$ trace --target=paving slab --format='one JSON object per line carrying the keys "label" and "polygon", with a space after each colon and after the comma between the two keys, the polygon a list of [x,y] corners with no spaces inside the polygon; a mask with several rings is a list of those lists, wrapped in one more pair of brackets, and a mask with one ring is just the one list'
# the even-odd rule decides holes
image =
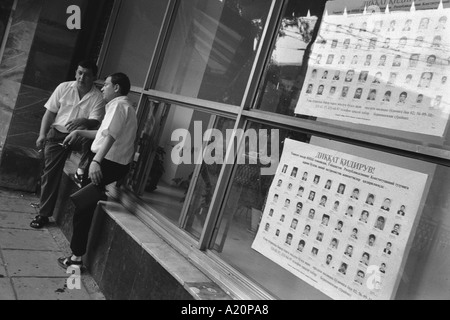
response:
{"label": "paving slab", "polygon": [[9,278],[0,278],[0,301],[9,300],[16,300],[11,282]]}
{"label": "paving slab", "polygon": [[21,192],[13,191],[1,188],[0,189],[0,197],[3,198],[21,199],[27,201],[35,202],[39,200],[39,196],[34,193]]}
{"label": "paving slab", "polygon": [[3,254],[7,270],[10,277],[62,277],[69,278],[70,274],[66,274],[66,270],[62,269],[57,263],[57,259],[64,255],[57,252],[14,250],[3,250]]}
{"label": "paving slab", "polygon": [[11,212],[19,212],[36,214],[36,208],[32,207],[30,201],[18,198],[3,198],[2,196],[0,203],[0,211]]}
{"label": "paving slab", "polygon": [[25,229],[30,229],[30,223],[34,218],[36,215],[36,213],[32,214],[31,213],[11,212],[5,212],[0,211],[0,228],[4,228]]}
{"label": "paving slab", "polygon": [[5,249],[13,249],[36,250],[48,250],[59,251],[59,248],[50,233],[46,230],[39,230],[41,231],[33,230],[7,229],[0,229],[0,248]]}
{"label": "paving slab", "polygon": [[12,279],[17,295],[17,300],[90,300],[90,297],[82,284],[80,289],[76,289],[70,290],[67,286],[67,281],[68,277],[64,278],[14,278]]}

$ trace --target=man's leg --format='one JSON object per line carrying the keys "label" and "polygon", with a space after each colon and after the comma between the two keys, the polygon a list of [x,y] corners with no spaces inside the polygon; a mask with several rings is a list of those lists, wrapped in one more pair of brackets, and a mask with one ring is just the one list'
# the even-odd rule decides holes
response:
{"label": "man's leg", "polygon": [[79,142],[81,146],[81,157],[75,176],[75,181],[80,188],[85,186],[89,183],[87,181],[88,179],[88,174],[89,166],[92,160],[95,155],[91,150],[91,145],[92,147],[93,140],[85,138],[81,138]]}
{"label": "man's leg", "polygon": [[[73,233],[71,241],[71,248],[73,255],[79,258],[85,254],[86,250],[89,232],[97,204],[97,201],[93,206],[83,210],[84,211],[76,209],[73,219]],[[104,160],[102,166],[103,175],[104,179],[101,186],[97,187],[104,190],[105,186],[124,177],[128,171],[129,167],[120,165]]]}
{"label": "man's leg", "polygon": [[47,218],[52,216],[58,197],[58,191],[60,186],[60,182],[63,172],[64,166],[70,151],[58,144],[63,142],[66,135],[58,132],[52,129],[55,132],[50,132],[46,144],[44,152],[45,162],[43,173],[41,180],[41,186],[40,209],[39,215]]}
{"label": "man's leg", "polygon": [[[82,257],[86,252],[87,245],[90,228],[95,211],[97,203],[96,203],[83,211],[76,209],[73,218],[73,233],[70,245],[73,255],[78,257]],[[99,201],[102,199],[98,199]]]}

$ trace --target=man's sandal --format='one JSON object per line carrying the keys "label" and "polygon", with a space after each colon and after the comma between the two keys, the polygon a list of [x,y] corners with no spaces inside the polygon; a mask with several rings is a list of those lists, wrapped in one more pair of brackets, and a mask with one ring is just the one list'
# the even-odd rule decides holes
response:
{"label": "man's sandal", "polygon": [[49,218],[47,217],[42,216],[38,215],[30,224],[30,228],[31,227],[35,229],[40,229],[42,228],[49,223]]}
{"label": "man's sandal", "polygon": [[65,269],[69,268],[70,267],[77,267],[81,269],[83,266],[83,265],[82,261],[74,261],[70,258],[72,257],[62,257],[57,259],[59,266]]}

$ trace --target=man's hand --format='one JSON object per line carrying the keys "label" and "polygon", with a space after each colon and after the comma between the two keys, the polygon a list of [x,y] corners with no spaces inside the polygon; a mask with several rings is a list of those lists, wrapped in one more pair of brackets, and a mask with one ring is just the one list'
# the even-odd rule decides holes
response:
{"label": "man's hand", "polygon": [[88,119],[82,118],[78,118],[80,119],[75,119],[71,121],[66,124],[66,127],[69,132],[73,132],[73,131],[78,129],[80,130],[84,130],[88,128]]}
{"label": "man's hand", "polygon": [[37,140],[36,142],[36,146],[38,150],[42,150],[44,148],[46,137],[42,135],[40,135]]}
{"label": "man's hand", "polygon": [[75,129],[75,131],[73,131],[67,136],[63,142],[63,147],[67,148],[68,146],[73,145],[75,144],[78,139],[78,133]]}
{"label": "man's hand", "polygon": [[101,167],[97,162],[92,161],[90,165],[89,172],[89,177],[94,185],[99,185],[101,182],[103,178]]}

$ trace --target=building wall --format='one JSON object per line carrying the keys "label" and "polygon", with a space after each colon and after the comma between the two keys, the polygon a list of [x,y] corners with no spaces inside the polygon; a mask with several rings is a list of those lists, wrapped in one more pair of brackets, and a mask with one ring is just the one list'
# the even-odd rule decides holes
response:
{"label": "building wall", "polygon": [[[19,0],[15,11],[12,17],[12,23],[10,31],[8,35],[6,46],[2,61],[0,65],[0,157],[4,159],[4,164],[0,169],[0,185],[14,188],[24,186],[23,190],[30,191],[35,191],[29,186],[35,184],[35,180],[36,172],[39,172],[39,154],[34,150],[29,150],[21,148],[13,150],[6,147],[5,145],[8,134],[11,129],[10,125],[13,118],[14,111],[23,106],[29,103],[30,99],[36,98],[27,91],[22,89],[22,84],[36,31],[40,14],[43,4],[42,0],[33,1],[31,0]],[[15,161],[19,158],[24,160]],[[21,104],[17,103],[21,100]]]}

